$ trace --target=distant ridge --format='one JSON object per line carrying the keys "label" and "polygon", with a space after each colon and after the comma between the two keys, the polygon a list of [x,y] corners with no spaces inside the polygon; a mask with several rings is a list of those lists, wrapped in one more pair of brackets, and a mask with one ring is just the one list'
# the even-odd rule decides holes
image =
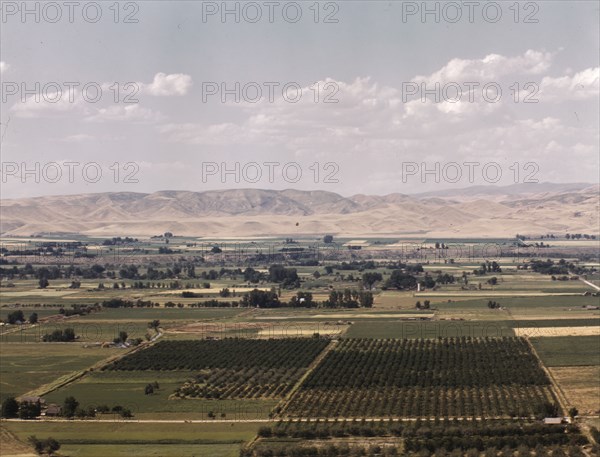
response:
{"label": "distant ridge", "polygon": [[434,191],[412,194],[410,195],[419,197],[438,196],[460,196],[469,194],[484,195],[516,195],[532,193],[555,192],[571,192],[593,187],[595,184],[585,183],[554,183],[544,182],[542,183],[518,183],[506,186],[480,185],[456,189],[449,189],[438,191]]}
{"label": "distant ridge", "polygon": [[531,234],[574,232],[598,234],[598,209],[600,186],[582,183],[565,184],[542,183],[538,184],[517,184],[503,187],[481,186],[409,195],[395,193],[383,196],[357,195],[346,197],[327,191],[236,189],[198,192],[169,190],[151,193],[119,192],[0,200],[0,232],[4,235],[28,236],[37,233],[78,233],[93,236],[148,236],[168,231],[187,236],[238,236],[305,235],[329,233],[340,236],[447,236],[512,236],[516,233]]}

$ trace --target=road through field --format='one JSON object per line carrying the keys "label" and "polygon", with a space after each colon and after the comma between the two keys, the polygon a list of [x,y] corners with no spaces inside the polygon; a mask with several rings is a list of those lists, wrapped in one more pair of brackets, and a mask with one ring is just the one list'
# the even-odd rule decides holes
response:
{"label": "road through field", "polygon": [[600,291],[600,286],[598,286],[582,278],[579,278],[581,281],[598,291]]}
{"label": "road through field", "polygon": [[[63,418],[44,418],[35,420],[23,419],[2,419],[1,422],[56,423],[70,423],[74,424],[91,423],[150,424],[210,424],[221,423],[225,424],[232,423],[277,423],[279,419],[197,419],[190,420],[172,419],[145,419],[141,420],[135,419],[86,419],[78,420]],[[355,417],[319,418],[313,417],[311,418],[293,418],[293,421],[302,422],[321,422],[352,421],[356,419]],[[414,417],[406,418],[373,417],[371,418],[359,419],[368,422],[413,422],[423,418]],[[473,419],[473,416],[458,417],[450,416],[447,420],[462,420],[469,421]],[[485,420],[496,419],[509,419],[506,417],[486,417]],[[510,418],[515,420],[530,419],[534,417],[521,417],[517,418]],[[484,420],[484,418],[478,416],[474,418],[478,421]]]}

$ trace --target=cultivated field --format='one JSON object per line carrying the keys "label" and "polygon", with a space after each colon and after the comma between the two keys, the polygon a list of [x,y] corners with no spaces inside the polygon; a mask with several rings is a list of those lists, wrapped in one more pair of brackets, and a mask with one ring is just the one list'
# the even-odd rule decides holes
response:
{"label": "cultivated field", "polygon": [[[130,455],[235,457],[349,455],[432,455],[441,446],[458,457],[475,447],[482,457],[489,447],[510,449],[513,457],[519,446],[535,447],[541,441],[548,450],[557,447],[572,457],[587,439],[576,430],[540,425],[545,415],[565,414],[575,405],[584,424],[591,424],[600,407],[598,385],[600,312],[594,287],[570,277],[552,280],[550,274],[534,271],[530,258],[500,258],[495,265],[477,256],[453,263],[434,247],[437,240],[420,240],[424,247],[417,257],[405,258],[399,240],[373,238],[366,249],[313,258],[306,255],[315,240],[270,240],[284,246],[306,249],[305,254],[275,254],[268,258],[244,257],[224,240],[204,240],[224,248],[219,255],[193,246],[197,238],[179,238],[168,245],[176,254],[159,254],[165,240],[145,241],[143,249],[129,251],[127,264],[84,259],[69,266],[46,256],[25,257],[3,269],[0,285],[0,343],[1,398],[41,395],[47,404],[63,405],[69,396],[79,403],[74,419],[43,417],[35,421],[15,418],[2,422],[4,452],[32,452],[26,437],[56,438],[62,455],[85,457]],[[593,260],[578,261],[575,253],[567,258],[571,269],[599,267]],[[48,342],[48,336],[73,330],[71,342]],[[93,251],[102,252],[103,239],[81,239]],[[53,276],[45,288],[40,287],[38,275],[46,271]],[[482,241],[460,240],[477,252]],[[568,268],[555,257],[553,268]],[[255,293],[258,302],[243,301]],[[371,293],[372,302],[359,300]]]}

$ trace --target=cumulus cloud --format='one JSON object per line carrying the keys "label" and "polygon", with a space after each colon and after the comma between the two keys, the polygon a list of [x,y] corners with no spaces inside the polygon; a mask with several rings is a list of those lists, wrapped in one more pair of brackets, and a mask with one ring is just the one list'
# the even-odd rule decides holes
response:
{"label": "cumulus cloud", "polygon": [[566,91],[576,97],[598,94],[598,69],[587,69],[568,77],[554,78],[542,74],[550,67],[552,53],[528,51],[516,57],[490,55],[481,59],[467,60],[454,59],[428,77],[414,77],[414,82],[437,77],[444,81],[450,78],[486,82],[495,78],[502,83],[504,91],[501,99],[494,103],[488,102],[480,96],[469,102],[468,93],[459,103],[422,101],[420,97],[409,100],[403,100],[402,88],[381,85],[368,78],[358,78],[350,82],[328,79],[318,82],[321,87],[328,83],[337,87],[334,96],[338,103],[315,103],[310,88],[302,88],[303,97],[298,103],[291,103],[278,96],[272,104],[264,100],[258,103],[229,103],[242,120],[217,123],[172,123],[157,127],[167,141],[184,144],[240,148],[259,151],[269,150],[308,159],[325,155],[328,160],[344,161],[367,157],[374,168],[401,158],[407,161],[495,161],[511,166],[513,159],[523,165],[532,161],[539,165],[537,178],[544,179],[544,172],[573,151],[585,152],[592,149],[598,140],[597,130],[571,124],[557,113],[549,114],[547,104],[525,104],[515,102],[509,86],[516,81],[536,81],[546,91]]}
{"label": "cumulus cloud", "polygon": [[600,67],[586,69],[571,76],[553,77],[546,76],[541,80],[540,87],[540,98],[547,100],[584,100],[590,97],[598,97],[600,90]]}
{"label": "cumulus cloud", "polygon": [[33,118],[48,117],[65,116],[75,112],[79,115],[84,115],[89,112],[89,108],[85,106],[83,98],[79,96],[69,97],[68,93],[51,92],[42,94],[32,95],[23,100],[19,100],[12,105],[11,110],[16,117],[25,118]]}
{"label": "cumulus cloud", "polygon": [[142,92],[155,96],[182,96],[188,93],[193,84],[191,76],[184,74],[166,74],[161,72],[155,75],[152,83],[148,84],[140,83]]}
{"label": "cumulus cloud", "polygon": [[480,59],[462,59],[456,58],[451,60],[439,70],[427,76],[416,76],[412,81],[421,82],[440,83],[474,81],[483,83],[497,80],[508,75],[516,74],[533,75],[539,75],[545,72],[551,66],[554,54],[549,52],[527,50],[524,54],[511,57],[504,56],[497,54],[490,54]]}
{"label": "cumulus cloud", "polygon": [[[117,120],[124,121],[159,121],[165,119],[160,113],[132,104],[121,106],[97,107],[107,101],[113,102],[114,83],[107,82],[99,84],[102,90],[102,99],[96,103],[88,102],[83,99],[81,91],[76,88],[71,94],[66,86],[62,93],[54,92],[42,93],[29,96],[24,100],[19,100],[12,105],[11,110],[17,117],[26,118],[38,118],[71,115],[75,115],[84,120],[99,121]],[[138,93],[156,96],[181,96],[187,94],[192,86],[192,79],[189,75],[157,73],[151,83],[134,83],[139,90],[132,94],[132,87],[122,85],[122,102],[138,100]],[[3,73],[9,66],[3,61],[1,67]]]}

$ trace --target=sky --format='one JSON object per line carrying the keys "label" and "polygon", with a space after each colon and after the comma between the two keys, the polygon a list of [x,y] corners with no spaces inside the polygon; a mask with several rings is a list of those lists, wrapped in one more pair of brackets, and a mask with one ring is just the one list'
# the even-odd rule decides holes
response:
{"label": "sky", "polygon": [[345,195],[364,194],[416,193],[486,184],[599,182],[599,3],[595,1],[481,2],[325,1],[226,2],[176,1],[98,2],[2,2],[0,40],[2,198],[117,191],[204,190],[242,188],[325,190]]}

